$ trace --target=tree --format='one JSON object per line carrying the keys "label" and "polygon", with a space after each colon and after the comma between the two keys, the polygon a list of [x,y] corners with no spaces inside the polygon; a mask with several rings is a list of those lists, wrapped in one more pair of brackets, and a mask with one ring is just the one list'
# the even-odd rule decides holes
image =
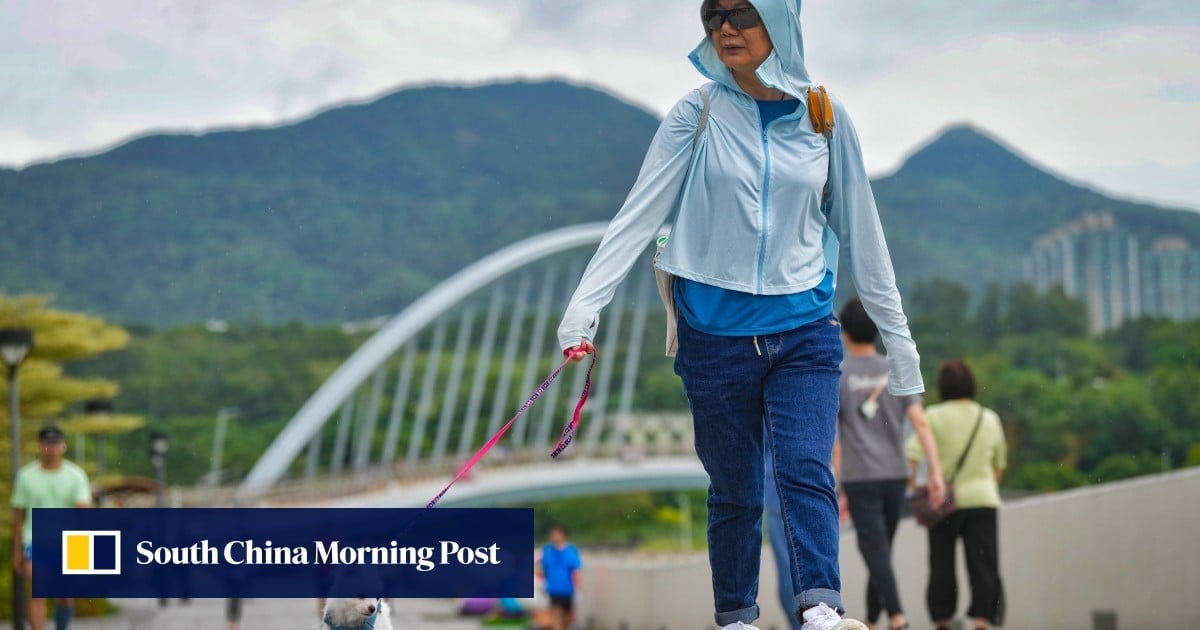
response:
{"label": "tree", "polygon": [[1177,367],[1161,366],[1154,369],[1146,379],[1148,397],[1167,425],[1168,437],[1163,447],[1169,450],[1175,462],[1186,460],[1188,447],[1193,444],[1200,443],[1200,428],[1195,420],[1200,417],[1200,400],[1196,397],[1200,389],[1200,368],[1187,366]]}
{"label": "tree", "polygon": [[1019,466],[1012,475],[1006,475],[1005,484],[1008,487],[1045,492],[1050,492],[1072,488],[1088,484],[1088,478],[1071,465],[1060,462],[1043,461]]}
{"label": "tree", "polygon": [[975,326],[977,337],[984,340],[993,340],[1004,334],[1002,318],[1003,312],[1003,286],[993,282],[987,285],[976,311]]}
{"label": "tree", "polygon": [[939,360],[966,354],[974,340],[970,320],[970,293],[968,287],[961,283],[940,278],[932,278],[918,282],[911,293],[910,303],[912,316],[910,324],[913,336],[918,342],[922,356],[935,363]]}
{"label": "tree", "polygon": [[1104,458],[1095,468],[1089,476],[1094,483],[1105,483],[1143,475],[1157,473],[1162,471],[1162,461],[1159,456],[1148,453],[1135,454],[1131,453],[1115,453]]}
{"label": "tree", "polygon": [[[89,399],[110,398],[116,395],[119,387],[114,382],[99,378],[82,379],[64,375],[63,364],[93,356],[122,347],[129,341],[129,335],[124,329],[87,315],[50,309],[51,298],[46,296],[23,296],[11,297],[0,293],[0,328],[28,328],[34,331],[34,349],[20,368],[19,397],[21,416],[21,444],[16,445],[27,457],[35,451],[33,436],[43,422],[62,414],[73,403]],[[0,413],[5,429],[0,437],[0,449],[11,453],[8,407],[6,403]],[[7,465],[0,473],[0,490],[6,496],[11,496],[12,484],[11,473]],[[3,510],[0,519],[0,538],[7,540],[11,530],[11,510]],[[6,378],[0,387],[0,397],[7,402],[9,393]],[[5,543],[3,549],[12,548]]]}
{"label": "tree", "polygon": [[1083,441],[1080,463],[1080,470],[1091,471],[1110,455],[1128,453],[1161,453],[1170,438],[1170,418],[1164,418],[1160,410],[1146,395],[1144,379],[1129,377],[1111,381],[1098,381],[1091,389],[1081,387],[1077,392],[1076,406],[1072,421],[1073,429]]}
{"label": "tree", "polygon": [[1030,284],[1016,284],[1008,287],[1005,297],[1003,324],[1005,334],[1015,334],[1048,333],[1066,338],[1086,336],[1088,331],[1088,318],[1086,308],[1082,302],[1066,296],[1061,287],[1056,286],[1045,294],[1039,294]]}

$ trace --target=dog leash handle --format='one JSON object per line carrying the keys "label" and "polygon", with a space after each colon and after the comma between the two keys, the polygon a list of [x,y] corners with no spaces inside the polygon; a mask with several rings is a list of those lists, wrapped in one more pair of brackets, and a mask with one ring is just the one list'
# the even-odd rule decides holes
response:
{"label": "dog leash handle", "polygon": [[[524,402],[513,417],[508,420],[459,470],[449,483],[427,504],[425,508],[432,508],[439,502],[452,486],[466,475],[499,441],[512,426],[546,391],[560,375],[566,366],[574,360],[578,353],[567,350],[565,359],[534,391]],[[590,392],[592,375],[597,359],[597,354],[593,351],[583,391],[574,411],[572,420],[564,430],[552,455],[555,459],[571,443],[575,429],[579,423],[581,412]]]}

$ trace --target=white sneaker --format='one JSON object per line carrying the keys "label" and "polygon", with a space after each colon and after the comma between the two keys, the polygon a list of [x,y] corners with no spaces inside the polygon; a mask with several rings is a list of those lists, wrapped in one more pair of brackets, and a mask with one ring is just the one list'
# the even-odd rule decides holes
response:
{"label": "white sneaker", "polygon": [[803,612],[804,623],[801,630],[867,630],[865,625],[857,620],[849,619],[844,619],[834,610],[830,608],[823,602],[816,607],[811,608]]}
{"label": "white sneaker", "polygon": [[739,621],[731,624],[728,624],[722,627],[722,630],[759,630],[756,626],[749,625]]}

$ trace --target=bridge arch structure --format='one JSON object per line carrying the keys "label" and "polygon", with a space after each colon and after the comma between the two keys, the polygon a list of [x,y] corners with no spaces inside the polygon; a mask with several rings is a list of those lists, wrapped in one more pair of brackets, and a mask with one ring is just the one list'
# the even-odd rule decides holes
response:
{"label": "bridge arch structure", "polygon": [[[237,501],[247,502],[265,494],[282,481],[322,476],[417,480],[447,475],[495,431],[560,359],[553,328],[592,251],[605,232],[605,223],[588,223],[546,232],[498,250],[449,277],[382,325],[308,399],[262,455],[237,489]],[[690,421],[680,410],[681,392],[671,412],[637,412],[634,408],[639,372],[656,350],[655,379],[670,375],[670,362],[661,357],[661,334],[645,335],[650,320],[662,317],[647,253],[615,294],[596,342],[603,352],[595,374],[594,388],[577,441],[568,452],[573,457],[636,460],[691,451]],[[586,371],[578,363],[519,421],[484,466],[540,461],[572,410]]]}

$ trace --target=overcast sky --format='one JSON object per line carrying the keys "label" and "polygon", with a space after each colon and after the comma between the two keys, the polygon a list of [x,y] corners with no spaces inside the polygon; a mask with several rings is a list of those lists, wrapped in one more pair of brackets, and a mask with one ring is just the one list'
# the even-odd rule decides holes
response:
{"label": "overcast sky", "polygon": [[[0,165],[20,166],[69,154],[89,153],[152,131],[221,128],[292,121],[340,103],[365,100],[407,85],[557,77],[595,85],[660,115],[702,79],[685,58],[701,36],[696,0],[183,0],[0,0]],[[896,168],[905,156],[947,124],[967,121],[994,134],[1036,162],[1064,176],[1125,197],[1200,209],[1200,0],[808,0],[802,12],[810,74],[844,101],[858,129],[872,174]]]}

